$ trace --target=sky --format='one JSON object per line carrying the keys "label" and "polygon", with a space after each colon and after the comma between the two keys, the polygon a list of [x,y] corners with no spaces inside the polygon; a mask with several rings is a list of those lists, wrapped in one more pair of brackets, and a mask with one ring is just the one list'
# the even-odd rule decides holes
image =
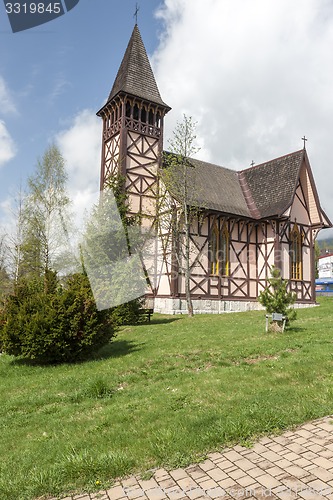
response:
{"label": "sky", "polygon": [[[302,136],[307,136],[306,146],[322,206],[329,218],[333,220],[331,148],[333,129],[333,0],[181,0],[139,0],[138,25],[151,62],[162,98],[172,109],[165,118],[165,148],[176,124],[185,113],[197,122],[198,158],[233,169],[243,169],[294,151],[303,148]],[[41,26],[17,33],[12,33],[3,2],[0,2],[0,227],[6,227],[11,219],[11,207],[20,187],[33,172],[37,161],[51,143],[57,144],[64,156],[69,177],[69,193],[77,206],[84,206],[92,192],[98,192],[101,142],[101,120],[95,115],[106,101],[134,26],[135,0],[80,0],[77,6],[63,16]],[[333,236],[333,231],[321,231],[321,237]]]}

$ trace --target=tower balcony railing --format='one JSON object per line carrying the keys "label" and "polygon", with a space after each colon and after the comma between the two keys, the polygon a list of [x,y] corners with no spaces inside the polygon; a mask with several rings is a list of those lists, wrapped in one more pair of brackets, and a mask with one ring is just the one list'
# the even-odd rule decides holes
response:
{"label": "tower balcony railing", "polygon": [[109,139],[111,137],[119,131],[121,127],[121,123],[122,119],[120,118],[108,126],[106,128],[103,135],[105,140]]}
{"label": "tower balcony railing", "polygon": [[125,127],[131,130],[147,135],[157,138],[161,137],[161,130],[160,128],[150,124],[142,122],[133,118],[126,118],[125,121]]}
{"label": "tower balcony railing", "polygon": [[[125,128],[153,137],[158,138],[161,136],[161,130],[159,127],[146,123],[140,121],[133,118],[129,118],[125,117]],[[106,127],[103,134],[104,140],[108,140],[114,135],[119,132],[122,126],[122,118],[120,118],[114,122]]]}

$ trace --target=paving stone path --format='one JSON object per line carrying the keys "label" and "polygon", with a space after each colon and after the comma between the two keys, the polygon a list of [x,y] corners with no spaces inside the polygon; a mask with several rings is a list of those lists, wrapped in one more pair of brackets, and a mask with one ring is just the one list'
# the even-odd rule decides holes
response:
{"label": "paving stone path", "polygon": [[251,449],[240,446],[224,449],[220,452],[210,454],[204,462],[181,469],[171,470],[157,469],[150,480],[142,480],[138,477],[132,477],[118,481],[111,489],[94,494],[84,494],[67,497],[66,500],[180,500],[188,498],[192,500],[215,499],[253,499],[262,500],[277,499],[286,500],[297,499],[314,500],[333,499],[333,416],[329,416],[303,425],[292,432],[286,432],[282,435],[261,438]]}

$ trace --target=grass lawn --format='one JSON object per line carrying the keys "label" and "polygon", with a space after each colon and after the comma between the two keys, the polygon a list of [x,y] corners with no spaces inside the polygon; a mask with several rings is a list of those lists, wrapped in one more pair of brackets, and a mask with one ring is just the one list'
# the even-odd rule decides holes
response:
{"label": "grass lawn", "polygon": [[48,367],[32,366],[5,355],[0,356],[0,498],[8,500],[28,499],[80,490],[93,491],[108,487],[113,478],[159,466],[172,467],[183,466],[201,458],[208,452],[230,443],[249,444],[259,434],[276,432],[311,419],[333,413],[333,299],[322,297],[320,307],[300,310],[292,329],[282,334],[265,334],[264,312],[196,316],[192,318],[156,316],[151,324],[124,328],[112,343],[101,351],[95,360],[80,364]]}

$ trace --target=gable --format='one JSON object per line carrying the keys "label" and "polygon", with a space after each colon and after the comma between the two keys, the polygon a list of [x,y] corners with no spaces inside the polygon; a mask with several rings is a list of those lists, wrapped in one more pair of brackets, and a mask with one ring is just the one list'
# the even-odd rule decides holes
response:
{"label": "gable", "polygon": [[297,185],[289,213],[291,219],[315,227],[331,227],[331,223],[323,212],[321,208],[319,200],[310,165],[306,153],[305,154],[301,167]]}

